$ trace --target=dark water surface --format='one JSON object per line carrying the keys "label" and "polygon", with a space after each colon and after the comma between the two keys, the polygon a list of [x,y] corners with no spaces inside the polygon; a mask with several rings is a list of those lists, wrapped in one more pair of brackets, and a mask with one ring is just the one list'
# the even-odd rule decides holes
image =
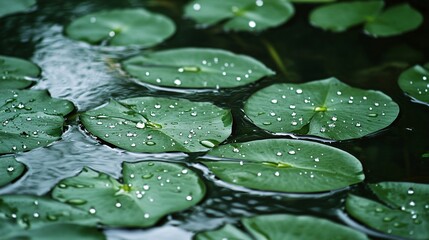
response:
{"label": "dark water surface", "polygon": [[[72,1],[54,0],[39,0],[37,8],[30,13],[13,15],[0,19],[0,54],[30,59],[43,69],[42,78],[32,89],[47,89],[53,97],[68,99],[74,103],[80,113],[107,102],[109,98],[127,98],[141,96],[175,96],[193,100],[210,101],[220,106],[231,108],[234,115],[234,131],[228,142],[266,138],[271,136],[244,120],[241,108],[245,99],[257,90],[274,83],[303,82],[334,76],[354,87],[379,90],[390,96],[400,105],[401,113],[397,120],[387,129],[366,138],[328,144],[347,151],[355,156],[362,162],[366,177],[365,183],[372,183],[380,181],[405,181],[429,183],[429,158],[422,158],[423,154],[429,152],[429,107],[412,102],[407,96],[403,95],[396,82],[400,72],[413,65],[429,61],[429,5],[427,1],[416,1],[412,2],[426,17],[424,25],[416,31],[397,37],[376,39],[367,36],[358,28],[339,34],[328,33],[309,26],[307,15],[314,5],[295,5],[297,14],[292,20],[280,27],[266,31],[261,34],[243,33],[224,33],[220,28],[195,29],[192,21],[183,19],[181,10],[185,1],[99,0],[76,0]],[[212,229],[227,223],[235,223],[240,217],[272,213],[289,213],[318,216],[354,227],[371,234],[375,234],[347,218],[341,211],[347,190],[318,194],[290,194],[266,193],[239,188],[214,179],[205,168],[192,161],[198,156],[179,153],[153,154],[140,154],[127,152],[101,143],[89,136],[82,128],[77,117],[70,117],[66,131],[61,140],[48,146],[17,155],[17,159],[28,166],[29,170],[19,181],[0,190],[0,194],[46,194],[61,179],[76,175],[84,165],[119,178],[122,161],[162,160],[187,164],[202,175],[208,188],[208,194],[200,204],[188,210],[168,216],[153,228],[140,230],[110,229],[105,231],[109,239],[190,239],[195,232]],[[177,33],[164,43],[156,47],[156,50],[183,47],[200,47],[221,48],[256,58],[277,72],[276,76],[264,79],[254,84],[236,89],[199,93],[184,90],[173,93],[141,86],[122,76],[113,65],[120,59],[139,53],[138,49],[117,49],[113,51],[70,40],[63,35],[64,26],[76,17],[100,10],[127,7],[145,7],[152,11],[162,13],[173,19],[177,26]],[[268,46],[272,47],[282,59],[286,72],[282,72],[270,56]],[[351,191],[364,195],[368,194],[364,183],[351,187]],[[387,236],[376,235],[382,239]]]}

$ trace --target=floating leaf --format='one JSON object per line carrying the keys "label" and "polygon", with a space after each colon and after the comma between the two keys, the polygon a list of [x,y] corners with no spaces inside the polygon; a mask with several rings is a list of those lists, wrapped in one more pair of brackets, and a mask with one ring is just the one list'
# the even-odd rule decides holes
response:
{"label": "floating leaf", "polygon": [[121,183],[106,174],[96,172],[90,169],[85,168],[78,176],[66,179],[60,182],[54,189],[52,194],[54,198],[70,204],[74,204],[79,208],[89,212],[100,218],[102,223],[110,226],[133,227],[146,227],[154,225],[158,220],[168,214],[186,209],[198,203],[203,197],[205,193],[205,187],[203,183],[196,174],[189,169],[177,164],[159,162],[148,161],[137,163],[123,163],[123,175]]}
{"label": "floating leaf", "polygon": [[390,97],[378,91],[353,88],[341,82],[336,77],[323,80],[315,81],[302,84],[275,84],[259,91],[252,95],[245,104],[244,110],[247,116],[259,127],[274,133],[293,133],[311,135],[336,140],[343,140],[357,138],[376,132],[390,125],[397,118],[399,111],[399,107]]}
{"label": "floating leaf", "polygon": [[39,147],[45,146],[61,137],[64,120],[63,116],[71,112],[74,108],[73,104],[66,100],[54,99],[50,97],[47,91],[33,90],[0,90],[0,102],[4,103],[0,107],[0,154],[7,153],[26,151]]}
{"label": "floating leaf", "polygon": [[251,240],[253,239],[232,225],[228,224],[227,224],[225,225],[219,229],[211,231],[201,232],[195,235],[195,240],[216,240],[220,239],[237,240]]}
{"label": "floating leaf", "polygon": [[71,24],[67,26],[66,31],[67,36],[73,39],[87,42],[91,44],[102,44],[116,46],[122,46],[137,45],[141,47],[151,47],[160,43],[172,35],[175,31],[175,24],[168,18],[159,14],[152,13],[144,9],[123,9],[119,10],[115,10],[103,11],[86,15],[75,20]]}
{"label": "floating leaf", "polygon": [[264,239],[277,240],[290,239],[311,240],[315,239],[326,240],[337,239],[360,240],[368,240],[366,235],[348,227],[337,224],[330,221],[319,218],[308,216],[296,216],[285,214],[274,214],[272,215],[265,215],[248,218],[243,218],[241,221],[250,236],[246,236],[245,238],[233,238],[237,235],[232,235],[230,234],[239,231],[233,227],[223,228],[218,231],[214,231],[203,233],[196,234],[196,240],[234,239]]}
{"label": "floating leaf", "polygon": [[376,37],[386,37],[398,35],[407,32],[411,31],[417,28],[421,25],[423,21],[423,15],[416,10],[406,3],[407,4],[402,4],[396,5],[390,8],[383,12],[374,19],[367,22],[364,27],[366,32]]}
{"label": "floating leaf", "polygon": [[[21,59],[12,57],[2,56],[0,54],[0,89],[22,89],[28,87],[33,83],[32,79],[36,78],[40,75],[40,71],[39,67],[31,62]],[[11,5],[14,1],[10,1]]]}
{"label": "floating leaf", "polygon": [[171,87],[186,88],[228,88],[240,86],[248,84],[258,80],[264,76],[273,75],[274,72],[258,61],[250,57],[243,55],[237,55],[227,51],[216,49],[181,48],[145,54],[141,56],[134,57],[123,62],[123,66],[126,72],[143,82],[155,85]]}
{"label": "floating leaf", "polygon": [[16,159],[12,157],[1,157],[0,160],[0,173],[1,171],[0,178],[0,187],[1,187],[15,180],[21,176],[25,171],[26,167],[23,163],[16,161]]}
{"label": "floating leaf", "polygon": [[424,102],[429,105],[429,71],[427,68],[417,65],[409,69],[408,69],[401,74],[399,78],[398,83],[401,89],[412,97],[418,101]]}
{"label": "floating leaf", "polygon": [[428,198],[429,192],[429,185],[423,184],[400,182],[382,182],[382,183],[370,185],[373,192],[379,199],[382,203],[353,195],[349,195],[346,202],[346,210],[351,216],[362,222],[370,227],[386,233],[403,237],[410,239],[429,239],[429,202]]}
{"label": "floating leaf", "polygon": [[218,107],[210,103],[204,102],[193,102],[182,99],[173,99],[153,97],[141,97],[117,101],[112,100],[106,105],[100,108],[86,112],[79,117],[87,130],[99,138],[116,146],[134,152],[167,152],[174,151],[193,152],[206,151],[223,141],[231,134],[232,118],[230,111]]}
{"label": "floating leaf", "polygon": [[281,139],[270,139],[266,140],[260,140],[242,143],[237,143],[222,145],[208,152],[208,156],[212,156],[227,159],[214,161],[202,161],[215,175],[224,181],[249,188],[261,190],[292,192],[314,192],[327,191],[346,187],[350,185],[363,181],[364,177],[361,164],[355,157],[339,149],[313,142],[297,140]]}
{"label": "floating leaf", "polygon": [[95,226],[99,219],[97,219],[88,213],[72,207],[66,204],[42,197],[21,195],[7,195],[3,196],[0,196],[0,219],[9,221],[20,226],[21,230],[26,229],[37,228],[48,224],[57,223],[78,224],[80,225]]}
{"label": "floating leaf", "polygon": [[272,0],[268,1],[256,0],[235,0],[223,1],[201,0],[194,0],[185,7],[185,15],[194,20],[199,24],[203,26],[210,26],[220,22],[225,21],[223,26],[225,30],[245,31],[261,31],[271,27],[279,26],[291,18],[294,14],[294,9],[292,4],[286,0]]}
{"label": "floating leaf", "polygon": [[384,1],[365,1],[343,2],[327,5],[322,6],[312,11],[310,15],[310,23],[314,26],[321,28],[325,30],[329,30],[335,32],[341,32],[346,30],[351,27],[365,23],[368,19],[372,19],[380,13],[384,5]]}
{"label": "floating leaf", "polygon": [[36,4],[36,0],[0,0],[0,17],[1,17],[12,14],[26,11],[31,7]]}

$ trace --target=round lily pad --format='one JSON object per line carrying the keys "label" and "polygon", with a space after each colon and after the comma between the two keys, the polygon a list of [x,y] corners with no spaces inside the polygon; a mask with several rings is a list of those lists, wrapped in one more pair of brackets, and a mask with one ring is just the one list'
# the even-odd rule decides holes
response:
{"label": "round lily pad", "polygon": [[294,15],[294,9],[292,4],[286,0],[272,0],[268,1],[256,0],[235,0],[223,1],[201,0],[193,0],[185,8],[185,16],[194,20],[203,27],[210,26],[220,22],[225,22],[223,26],[224,30],[247,31],[261,31],[271,27],[275,27],[284,23]]}
{"label": "round lily pad", "polygon": [[369,185],[371,189],[378,198],[380,202],[353,195],[349,195],[346,201],[346,210],[352,217],[370,227],[386,233],[410,239],[429,239],[429,202],[428,198],[429,192],[429,184],[422,184],[403,182],[381,182],[383,183]]}
{"label": "round lily pad", "polygon": [[45,146],[61,137],[64,121],[64,116],[73,111],[74,107],[72,103],[66,100],[54,99],[50,97],[47,91],[33,90],[0,90],[0,100],[3,104],[0,108],[0,154],[27,151],[39,147]]}
{"label": "round lily pad", "polygon": [[40,68],[33,63],[22,59],[11,57],[4,56],[0,56],[0,89],[21,89],[26,88],[33,84],[33,79],[39,77],[40,73]]}
{"label": "round lily pad", "polygon": [[336,77],[323,80],[315,81],[302,84],[275,84],[258,91],[249,98],[245,104],[244,110],[246,114],[254,124],[261,128],[274,133],[292,133],[306,135],[311,135],[334,140],[343,140],[357,138],[373,133],[389,126],[397,118],[399,111],[399,107],[390,97],[378,91],[353,88],[341,82]]}
{"label": "round lily pad", "polygon": [[0,187],[1,187],[12,182],[23,175],[23,174],[26,170],[26,166],[22,163],[17,161],[14,157],[1,157],[0,160],[0,173],[1,171],[0,178]]}
{"label": "round lily pad", "polygon": [[325,30],[336,32],[341,32],[346,30],[351,27],[365,23],[369,19],[371,19],[378,15],[381,11],[384,5],[384,1],[354,1],[350,2],[343,2],[326,5],[317,8],[310,13],[310,22],[313,26],[321,28]]}
{"label": "round lily pad", "polygon": [[[323,219],[309,216],[296,216],[285,214],[275,214],[271,215],[265,215],[248,218],[243,218],[241,221],[244,226],[246,233],[232,226],[225,227],[217,231],[212,231],[196,234],[196,240],[234,239],[261,239],[280,240],[289,239],[312,240],[316,239],[325,240],[337,239],[360,240],[368,240],[367,236],[364,234],[348,227]],[[236,238],[237,235],[241,238]]]}
{"label": "round lily pad", "polygon": [[36,0],[0,0],[0,17],[1,17],[12,14],[22,12],[29,10],[32,6],[36,4]]}
{"label": "round lily pad", "polygon": [[141,47],[151,47],[160,43],[172,35],[175,31],[175,25],[170,19],[162,15],[153,13],[141,8],[139,9],[131,9],[109,10],[94,13],[86,15],[75,20],[68,25],[65,31],[67,36],[73,39],[87,42],[91,44],[99,44],[117,46],[124,46],[137,45]]}
{"label": "round lily pad", "polygon": [[239,55],[226,51],[217,49],[191,48],[176,49],[149,53],[139,56],[134,57],[123,62],[123,67],[132,77],[137,77],[139,81],[155,85],[161,86],[183,88],[230,88],[245,85],[256,81],[266,76],[273,75],[273,71],[260,62],[250,57],[243,55]]}
{"label": "round lily pad", "polygon": [[102,140],[129,151],[138,152],[169,152],[173,151],[192,152],[197,152],[206,151],[217,145],[224,140],[231,134],[232,118],[230,111],[218,107],[208,102],[193,102],[183,99],[172,99],[156,97],[141,97],[117,101],[113,100],[100,108],[83,113],[80,117],[83,124],[88,131]]}
{"label": "round lily pad", "polygon": [[388,37],[398,35],[403,33],[408,32],[417,28],[422,24],[423,20],[423,15],[406,3],[393,6],[380,14],[375,19],[371,20],[366,23],[364,28],[366,32],[373,36],[378,37]]}
{"label": "round lily pad", "polygon": [[413,98],[420,102],[425,102],[423,103],[429,104],[429,71],[427,68],[417,65],[403,72],[400,76],[398,82],[399,85],[402,90]]}
{"label": "round lily pad", "polygon": [[261,190],[288,192],[316,192],[327,191],[346,187],[353,184],[363,181],[364,177],[362,166],[358,159],[344,151],[318,143],[300,140],[280,139],[270,139],[266,140],[260,140],[242,143],[235,143],[219,146],[209,151],[207,155],[219,158],[221,160],[211,161],[206,160],[202,163],[207,166],[217,177],[224,181],[249,188]]}
{"label": "round lily pad", "polygon": [[205,187],[203,183],[196,173],[187,168],[177,164],[149,161],[135,163],[123,163],[123,176],[120,182],[103,173],[96,172],[90,169],[86,168],[77,176],[63,180],[53,190],[52,195],[54,198],[66,203],[73,204],[77,207],[86,211],[101,219],[102,223],[109,226],[132,227],[148,227],[153,225],[161,218],[168,214],[186,209],[198,203],[203,197],[205,193]]}

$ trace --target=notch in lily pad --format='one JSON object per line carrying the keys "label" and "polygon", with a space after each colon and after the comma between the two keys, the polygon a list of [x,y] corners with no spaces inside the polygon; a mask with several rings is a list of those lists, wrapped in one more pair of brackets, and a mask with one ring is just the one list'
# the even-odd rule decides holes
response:
{"label": "notch in lily pad", "polygon": [[115,46],[137,46],[146,48],[154,46],[164,41],[174,33],[176,28],[174,22],[165,16],[147,11],[141,8],[139,9],[123,9],[107,10],[89,14],[76,19],[67,26],[65,32],[67,36],[73,39],[90,43],[91,44],[97,44]]}
{"label": "notch in lily pad", "polygon": [[423,15],[407,3],[394,5],[383,11],[384,1],[375,0],[377,1],[361,1],[341,2],[322,6],[312,11],[310,15],[310,21],[312,25],[323,29],[335,32],[341,32],[358,25],[364,24],[364,28],[365,32],[374,37],[387,37],[394,36],[411,31],[419,27],[423,21]]}
{"label": "notch in lily pad", "polygon": [[52,196],[58,200],[75,206],[101,219],[102,223],[108,226],[125,227],[149,227],[155,224],[166,215],[175,212],[187,209],[197,204],[205,196],[205,185],[195,172],[181,165],[171,163],[151,161],[146,161],[135,163],[124,163],[123,165],[121,182],[106,174],[94,171],[86,167],[79,175],[63,180],[53,189]]}
{"label": "notch in lily pad", "polygon": [[125,60],[122,64],[125,71],[132,76],[137,78],[141,82],[164,87],[208,89],[229,88],[241,86],[254,82],[264,77],[274,75],[273,71],[257,60],[248,56],[235,54],[226,50],[203,48],[181,48],[148,53]]}
{"label": "notch in lily pad", "polygon": [[126,150],[134,152],[146,152],[150,153],[163,152],[172,152],[176,151],[185,152],[202,152],[207,151],[222,142],[231,134],[232,122],[232,116],[229,110],[221,108],[207,102],[194,102],[183,99],[173,99],[157,97],[139,97],[122,100],[111,100],[108,104],[96,109],[85,112],[80,117],[80,119],[87,130],[91,133],[104,141]]}
{"label": "notch in lily pad", "polygon": [[0,108],[0,154],[28,151],[32,149],[45,146],[59,139],[63,133],[64,117],[75,109],[73,104],[66,100],[57,99],[51,98],[47,91],[39,90],[0,90],[0,102],[4,103]]}
{"label": "notch in lily pad", "polygon": [[398,83],[403,92],[404,92],[411,97],[417,102],[429,105],[429,71],[427,67],[429,64],[423,66],[417,65],[405,71],[399,76]]}
{"label": "notch in lily pad", "polygon": [[25,172],[26,170],[26,166],[22,163],[18,161],[13,157],[0,157],[0,173],[1,171],[0,178],[0,187],[2,187],[16,180],[22,176]]}
{"label": "notch in lily pad", "polygon": [[0,89],[23,89],[28,87],[32,85],[37,79],[40,75],[40,68],[33,63],[26,60],[21,59],[7,56],[0,56]]}
{"label": "notch in lily pad", "polygon": [[199,26],[206,27],[222,22],[224,30],[245,31],[261,31],[281,25],[290,19],[294,14],[294,7],[288,0],[272,0],[268,1],[258,0],[235,0],[223,1],[201,0],[194,0],[187,4],[185,8],[185,16],[192,19],[197,22]]}
{"label": "notch in lily pad", "polygon": [[404,182],[382,182],[377,184],[371,184],[370,188],[378,199],[377,201],[353,195],[349,195],[346,201],[346,210],[351,216],[369,227],[388,234],[403,237],[407,239],[429,239],[429,202],[428,198],[429,192],[429,184],[423,184]]}
{"label": "notch in lily pad", "polygon": [[250,120],[257,126],[272,133],[279,134],[291,133],[301,135],[310,135],[333,140],[344,140],[362,137],[371,134],[387,127],[395,120],[399,113],[399,107],[390,97],[379,91],[371,90],[364,90],[351,87],[335,78],[324,79],[301,84],[274,84],[255,93],[245,102],[244,111]]}
{"label": "notch in lily pad", "polygon": [[0,3],[0,17],[22,12],[26,12],[32,8],[36,3],[36,0],[15,0],[11,1],[5,0],[1,0]]}
{"label": "notch in lily pad", "polygon": [[[213,172],[215,176],[226,182],[252,189],[268,191],[305,193],[328,191],[344,188],[350,185],[363,181],[364,177],[362,166],[358,159],[344,151],[318,143],[300,140],[278,139],[268,139],[266,140],[259,140],[241,143],[233,143],[219,146],[209,151],[202,162],[205,165]],[[216,160],[209,160],[215,156]]]}
{"label": "notch in lily pad", "polygon": [[368,237],[364,234],[353,229],[324,219],[308,216],[297,216],[286,214],[274,214],[270,215],[264,215],[247,218],[242,218],[241,222],[244,227],[242,230],[232,225],[228,224],[217,230],[202,232],[195,235],[195,240],[229,239],[251,240],[252,239],[268,239],[272,240],[295,239],[308,240],[319,239],[324,240],[337,239],[360,240],[368,240]]}

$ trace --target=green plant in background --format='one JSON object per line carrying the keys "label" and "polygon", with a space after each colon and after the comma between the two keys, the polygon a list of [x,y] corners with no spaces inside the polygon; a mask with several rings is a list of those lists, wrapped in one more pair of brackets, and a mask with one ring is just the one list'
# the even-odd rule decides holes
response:
{"label": "green plant in background", "polygon": [[274,75],[273,71],[260,62],[250,57],[243,55],[237,55],[230,52],[218,49],[190,48],[182,48],[150,53],[130,58],[122,63],[124,70],[132,76],[137,77],[139,81],[155,85],[180,88],[228,88],[242,86],[256,81],[264,77]]}
{"label": "green plant in background", "polygon": [[22,163],[18,162],[14,157],[0,157],[0,172],[1,170],[0,179],[0,187],[2,187],[8,184],[22,176],[26,170],[26,166]]}
{"label": "green plant in background", "polygon": [[429,63],[423,66],[417,65],[405,71],[399,76],[398,83],[401,89],[407,94],[411,97],[419,102],[422,102],[429,105],[429,73],[428,66],[429,68]]}
{"label": "green plant in background", "polygon": [[21,89],[26,88],[30,86],[34,83],[34,80],[40,76],[40,68],[35,64],[25,60],[17,58],[4,56],[0,56],[0,89]]}
{"label": "green plant in background", "polygon": [[173,151],[192,152],[197,152],[206,151],[222,142],[230,135],[232,126],[232,117],[230,111],[225,109],[220,108],[208,102],[193,102],[183,99],[175,99],[151,97],[141,97],[116,101],[112,100],[106,105],[100,108],[83,113],[80,117],[81,121],[88,131],[103,140],[126,150],[136,152],[169,152]]}
{"label": "green plant in background", "polygon": [[30,8],[36,4],[36,0],[16,0],[10,1],[12,0],[0,0],[0,17],[1,17],[17,13],[24,12],[28,11]]}

